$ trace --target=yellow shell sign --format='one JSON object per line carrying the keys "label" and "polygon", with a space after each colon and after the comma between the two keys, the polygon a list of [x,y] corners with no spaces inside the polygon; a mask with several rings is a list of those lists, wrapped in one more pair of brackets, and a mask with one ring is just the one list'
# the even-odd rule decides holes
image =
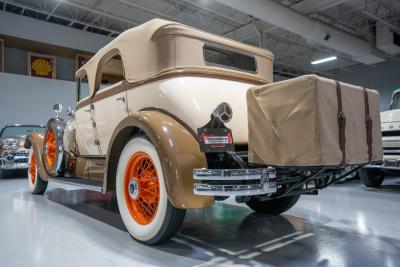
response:
{"label": "yellow shell sign", "polygon": [[40,75],[41,76],[47,76],[52,71],[52,67],[50,63],[46,60],[42,59],[36,59],[32,64],[32,69],[35,70],[36,74]]}
{"label": "yellow shell sign", "polygon": [[55,61],[53,57],[49,57],[32,54],[30,56],[30,74],[31,76],[35,76],[49,78],[54,78],[54,65]]}

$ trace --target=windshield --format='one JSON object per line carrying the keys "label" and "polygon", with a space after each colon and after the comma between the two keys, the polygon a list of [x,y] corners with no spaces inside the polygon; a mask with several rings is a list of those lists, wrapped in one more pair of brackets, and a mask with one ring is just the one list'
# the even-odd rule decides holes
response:
{"label": "windshield", "polygon": [[28,135],[33,132],[43,132],[44,128],[40,126],[8,126],[3,129],[0,134],[0,137],[7,137],[20,136],[24,136]]}
{"label": "windshield", "polygon": [[400,103],[399,99],[400,95],[400,91],[399,93],[395,93],[392,98],[392,101],[389,109],[392,110],[400,109]]}

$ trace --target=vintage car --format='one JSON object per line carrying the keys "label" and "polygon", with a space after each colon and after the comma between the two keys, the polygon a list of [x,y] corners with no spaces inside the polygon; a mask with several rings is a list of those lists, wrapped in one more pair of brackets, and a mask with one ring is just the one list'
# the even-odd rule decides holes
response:
{"label": "vintage car", "polygon": [[28,159],[29,151],[25,147],[25,140],[26,136],[33,132],[44,132],[44,126],[38,125],[25,125],[15,124],[13,125],[8,125],[1,129],[0,134],[0,178],[6,178],[11,171],[19,170],[28,169]]}
{"label": "vintage car", "polygon": [[400,106],[400,87],[393,92],[389,109],[381,113],[381,123],[383,147],[384,154],[383,161],[376,164],[372,164],[365,167],[358,171],[361,180],[366,187],[379,188],[386,177],[398,177],[400,174]]}
{"label": "vintage car", "polygon": [[[297,202],[301,194],[317,194],[318,190],[346,176],[369,162],[381,159],[381,143],[375,121],[379,124],[379,94],[375,91],[352,86],[310,75],[280,83],[272,83],[273,54],[268,51],[208,33],[174,22],[156,19],[124,32],[99,51],[76,73],[77,95],[75,111],[69,111],[71,119],[66,122],[60,118],[61,105],[55,104],[56,117],[49,120],[44,134],[38,133],[30,135],[27,147],[31,148],[28,183],[33,194],[44,194],[49,180],[78,185],[104,193],[115,192],[121,216],[128,231],[136,240],[153,245],[169,238],[177,232],[182,223],[187,209],[206,208],[215,202],[231,196],[258,212],[275,215],[286,211]],[[343,94],[344,101],[337,102],[336,92]],[[350,114],[346,128],[345,114]],[[320,115],[330,117],[325,120]]]}

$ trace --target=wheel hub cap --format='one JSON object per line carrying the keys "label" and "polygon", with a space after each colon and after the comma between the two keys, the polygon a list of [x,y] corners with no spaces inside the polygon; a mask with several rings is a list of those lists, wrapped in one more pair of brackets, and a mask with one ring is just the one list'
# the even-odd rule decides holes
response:
{"label": "wheel hub cap", "polygon": [[139,188],[138,183],[135,178],[131,178],[131,179],[128,186],[128,191],[131,198],[135,200],[137,199],[139,192]]}

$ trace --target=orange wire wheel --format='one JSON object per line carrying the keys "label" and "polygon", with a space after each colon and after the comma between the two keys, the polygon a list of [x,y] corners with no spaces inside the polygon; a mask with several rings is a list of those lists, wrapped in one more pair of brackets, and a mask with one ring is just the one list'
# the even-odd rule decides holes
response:
{"label": "orange wire wheel", "polygon": [[154,218],[158,209],[160,197],[160,190],[159,179],[155,165],[150,156],[144,152],[136,152],[128,161],[124,176],[124,191],[125,199],[130,214],[136,222],[142,225],[148,225]]}
{"label": "orange wire wheel", "polygon": [[46,145],[46,158],[47,164],[49,168],[53,168],[54,165],[56,160],[56,153],[57,145],[55,136],[52,130],[47,132]]}
{"label": "orange wire wheel", "polygon": [[34,186],[35,183],[36,177],[36,172],[37,168],[35,155],[33,153],[31,159],[30,163],[29,170],[31,182]]}

